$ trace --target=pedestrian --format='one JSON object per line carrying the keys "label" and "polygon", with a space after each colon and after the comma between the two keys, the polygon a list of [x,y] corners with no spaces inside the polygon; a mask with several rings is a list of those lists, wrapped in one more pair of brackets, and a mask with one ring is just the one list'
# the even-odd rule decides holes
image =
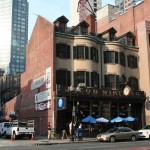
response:
{"label": "pedestrian", "polygon": [[[74,129],[74,127],[75,125],[71,123],[73,122],[70,122],[69,127],[69,132],[71,136],[73,132],[72,130]],[[72,128],[73,126],[73,129]]]}
{"label": "pedestrian", "polygon": [[48,126],[48,140],[52,139],[51,138],[51,126],[49,121]]}

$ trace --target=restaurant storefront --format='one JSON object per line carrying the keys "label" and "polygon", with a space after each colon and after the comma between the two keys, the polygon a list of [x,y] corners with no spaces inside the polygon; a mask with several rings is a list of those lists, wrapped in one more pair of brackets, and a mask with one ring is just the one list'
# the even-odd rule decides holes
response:
{"label": "restaurant storefront", "polygon": [[[66,97],[67,104],[66,109],[61,110],[57,111],[57,128],[58,132],[66,128],[66,127],[72,120],[72,114],[74,117],[74,122],[80,122],[81,120],[89,115],[91,115],[95,118],[103,117],[108,119],[109,120],[110,120],[118,116],[122,117],[126,117],[131,116],[138,118],[138,120],[136,123],[136,125],[133,123],[132,127],[136,130],[140,129],[145,123],[145,103],[146,97],[144,91],[131,91],[126,97],[123,92],[124,91],[118,90],[101,89],[89,88],[83,88],[79,91],[70,92],[67,88],[61,87],[63,88],[60,87],[57,92],[57,97]],[[72,112],[74,106],[74,113],[72,113]]]}

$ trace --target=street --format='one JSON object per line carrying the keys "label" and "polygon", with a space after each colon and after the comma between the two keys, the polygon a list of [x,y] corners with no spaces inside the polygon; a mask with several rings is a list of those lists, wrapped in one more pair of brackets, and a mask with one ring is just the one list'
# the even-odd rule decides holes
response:
{"label": "street", "polygon": [[46,145],[42,144],[42,145],[35,144],[35,140],[34,142],[32,142],[28,140],[18,140],[14,141],[6,140],[0,140],[0,149],[3,150],[28,150],[32,149],[41,150],[41,149],[46,150],[50,149],[53,150],[100,150],[98,149],[105,150],[149,150],[150,148],[150,142],[149,140],[145,140],[132,142],[128,141],[124,142],[117,142],[113,143],[107,142],[94,142],[82,143],[78,143],[60,144],[50,144]]}

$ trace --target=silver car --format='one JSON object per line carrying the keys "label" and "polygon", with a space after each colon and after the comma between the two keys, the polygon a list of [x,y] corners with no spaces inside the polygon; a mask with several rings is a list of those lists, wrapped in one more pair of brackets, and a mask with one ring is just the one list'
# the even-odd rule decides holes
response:
{"label": "silver car", "polygon": [[114,142],[118,140],[129,140],[134,141],[138,139],[139,139],[139,132],[137,131],[135,131],[127,127],[117,127],[113,128],[104,133],[99,134],[97,135],[97,139],[100,141],[107,141]]}

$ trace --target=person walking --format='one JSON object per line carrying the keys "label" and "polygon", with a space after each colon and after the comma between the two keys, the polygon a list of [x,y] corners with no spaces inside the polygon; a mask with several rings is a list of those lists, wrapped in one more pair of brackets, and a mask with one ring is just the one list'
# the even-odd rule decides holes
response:
{"label": "person walking", "polygon": [[48,140],[52,139],[51,138],[51,126],[49,121],[48,126]]}

